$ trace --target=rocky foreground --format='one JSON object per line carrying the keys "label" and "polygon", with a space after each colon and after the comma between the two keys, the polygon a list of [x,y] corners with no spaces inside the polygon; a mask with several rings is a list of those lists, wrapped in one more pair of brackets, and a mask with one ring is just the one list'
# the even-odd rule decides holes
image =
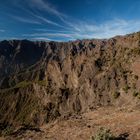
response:
{"label": "rocky foreground", "polygon": [[114,135],[115,135],[120,139],[140,140],[140,124],[139,120],[140,116],[140,39],[140,32],[124,36],[119,36],[106,40],[100,40],[96,39],[90,40],[79,40],[72,42],[34,42],[26,40],[18,41],[20,40],[4,41],[0,41],[0,131],[1,139],[31,139],[35,140],[39,139],[62,140],[81,140],[92,139],[92,137],[101,126],[111,130]]}
{"label": "rocky foreground", "polygon": [[89,111],[82,114],[77,115],[73,115],[69,117],[65,118],[61,117],[55,121],[49,123],[41,126],[42,127],[22,128],[18,129],[13,133],[9,136],[3,137],[1,137],[1,140],[31,140],[93,140],[92,137],[95,136],[101,127],[108,129],[110,129],[112,134],[117,137],[116,138],[112,140],[140,140],[140,122],[139,120],[140,116],[140,112],[139,107],[135,107],[135,109],[128,106],[127,108],[118,108],[116,109],[112,107],[107,107],[99,108],[95,110]]}

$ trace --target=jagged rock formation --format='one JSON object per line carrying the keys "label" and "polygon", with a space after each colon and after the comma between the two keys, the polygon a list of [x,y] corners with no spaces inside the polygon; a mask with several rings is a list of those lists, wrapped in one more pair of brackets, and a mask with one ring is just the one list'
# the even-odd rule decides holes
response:
{"label": "jagged rock formation", "polygon": [[138,104],[140,96],[140,74],[139,70],[140,66],[140,33],[136,33],[125,36],[119,36],[106,40],[99,40],[95,39],[91,40],[79,40],[72,42],[33,42],[26,40],[1,41],[0,44],[0,116],[1,134],[8,126],[16,128],[16,127],[22,125],[33,125],[38,126],[53,120],[60,116],[65,116],[90,110],[98,106],[104,106],[111,105],[116,107],[128,104]]}

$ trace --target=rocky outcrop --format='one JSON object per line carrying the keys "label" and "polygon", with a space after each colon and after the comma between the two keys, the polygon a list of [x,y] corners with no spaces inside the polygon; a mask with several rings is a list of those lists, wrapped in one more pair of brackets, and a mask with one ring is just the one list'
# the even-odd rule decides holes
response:
{"label": "rocky outcrop", "polygon": [[106,40],[99,40],[95,39],[91,40],[79,40],[72,42],[33,42],[26,40],[22,40],[4,41],[0,42],[0,119],[0,124],[3,126],[1,130],[5,130],[9,125],[16,127],[22,125],[42,125],[43,123],[47,123],[56,119],[57,117],[70,115],[74,113],[78,113],[93,109],[99,106],[108,106],[106,105],[121,106],[127,104],[138,104],[140,96],[140,74],[136,69],[137,64],[140,59],[140,33],[136,33],[125,36],[119,36]]}

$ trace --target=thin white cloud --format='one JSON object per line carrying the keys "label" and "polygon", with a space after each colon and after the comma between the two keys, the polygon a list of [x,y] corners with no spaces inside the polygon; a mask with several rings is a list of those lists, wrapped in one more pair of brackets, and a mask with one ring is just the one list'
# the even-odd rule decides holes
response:
{"label": "thin white cloud", "polygon": [[47,41],[51,41],[51,39],[44,37],[34,37],[30,39],[34,40],[38,40]]}
{"label": "thin white cloud", "polygon": [[97,25],[93,24],[92,26],[92,24],[82,23],[73,25],[73,26],[78,27],[79,31],[80,32],[75,32],[75,34],[73,34],[73,37],[77,39],[77,38],[81,39],[86,38],[108,38],[118,35],[124,35],[129,33],[136,32],[140,30],[140,20],[130,20],[128,21],[120,19],[116,19],[114,20],[108,21],[104,23]]}
{"label": "thin white cloud", "polygon": [[[74,30],[79,32],[80,30],[80,29],[77,25],[72,22],[74,21],[69,21],[70,17],[60,17],[61,21],[66,24],[66,25],[72,29],[74,29]],[[78,22],[80,21],[75,21]]]}
{"label": "thin white cloud", "polygon": [[26,36],[33,37],[37,37],[41,36],[48,37],[59,37],[72,38],[72,34],[62,33],[34,33],[32,34],[23,34],[24,37],[28,37]]}
{"label": "thin white cloud", "polygon": [[[75,38],[108,38],[117,35],[122,35],[133,32],[138,31],[140,28],[140,21],[128,21],[120,19],[116,19],[111,21],[108,21],[104,23],[97,25],[84,22],[76,20],[75,23],[73,20],[56,9],[56,8],[46,1],[40,0],[30,0],[31,4],[32,2],[32,6],[33,6],[41,10],[41,9],[46,10],[46,11],[51,13],[60,18],[60,19],[70,30],[71,31],[75,33],[71,34],[68,34],[67,37],[69,36]],[[49,22],[43,18],[41,19],[47,22]]]}
{"label": "thin white cloud", "polygon": [[21,17],[13,15],[11,15],[12,18],[16,20],[24,23],[35,24],[41,24],[41,22],[33,19],[30,19],[25,17]]}
{"label": "thin white cloud", "polygon": [[[46,39],[49,38],[56,38],[54,37],[61,38],[65,38],[70,40],[79,39],[90,38],[88,39],[95,38],[100,38],[98,39],[105,38],[109,38],[118,35],[122,35],[138,31],[140,30],[140,20],[132,20],[116,19],[108,21],[104,21],[104,22],[100,24],[96,24],[88,23],[83,21],[75,20],[69,16],[66,15],[62,13],[58,10],[51,4],[46,0],[24,0],[26,1],[28,5],[26,9],[27,10],[26,12],[32,16],[33,16],[33,19],[29,19],[16,16],[14,18],[22,22],[38,24],[43,24],[39,27],[45,28],[45,29],[39,30],[38,28],[35,33],[27,34],[26,34],[22,36],[30,37]],[[53,15],[60,20],[59,23],[48,19],[45,15],[49,14],[48,13]],[[61,27],[61,29],[55,30],[47,30],[45,25],[48,24],[58,27]],[[42,10],[45,11],[43,14],[44,15],[40,14]],[[62,30],[65,29],[65,31],[59,31]],[[32,9],[31,11],[29,10]],[[34,14],[33,12],[34,10]]]}
{"label": "thin white cloud", "polygon": [[65,21],[64,18],[60,17],[61,21],[63,21],[64,24],[65,23],[65,25],[63,25],[48,19],[46,17],[40,16],[36,14],[36,16],[34,13],[34,17],[38,18],[39,19],[48,24],[50,24],[54,26],[56,26],[62,28],[66,30],[71,30],[71,28],[69,28],[74,26],[71,25],[70,27],[70,24],[69,24],[65,22],[64,22]]}
{"label": "thin white cloud", "polygon": [[[17,16],[15,15],[11,16],[18,20],[22,22],[36,24],[43,23],[41,22],[48,24],[62,28],[68,30],[72,30],[74,27],[74,30],[79,31],[79,28],[75,26],[72,25],[74,24],[70,21],[69,21],[71,18],[65,14],[56,9],[57,8],[46,0],[45,1],[43,0],[26,0],[21,3],[20,3],[17,1],[14,3],[16,7],[17,8],[22,10],[26,13],[24,14],[29,14],[26,16],[30,16],[29,15],[33,17],[33,19],[21,18],[21,17],[17,15]],[[46,19],[46,12],[48,15],[48,13],[53,15],[60,20],[58,24],[58,22],[55,22],[47,18]],[[42,13],[42,11],[44,11],[43,13],[45,13],[43,16]],[[22,5],[26,5],[26,9],[25,6]]]}
{"label": "thin white cloud", "polygon": [[28,0],[28,4],[32,7],[34,7],[40,10],[44,10],[57,16],[64,16],[64,14],[63,14],[57,10],[54,6],[49,3],[47,2],[49,1],[45,1],[45,2],[42,0]]}
{"label": "thin white cloud", "polygon": [[58,33],[75,33],[71,30],[59,30],[51,29],[41,28],[37,28],[39,29],[34,29],[34,31],[36,31],[44,33],[44,32],[47,33],[45,32],[51,33],[55,33],[53,32]]}
{"label": "thin white cloud", "polygon": [[[56,9],[54,6],[47,1],[44,2],[43,0],[28,0],[28,5],[29,3],[30,7],[39,9],[40,10],[44,10],[49,13],[54,15],[60,19],[66,26],[67,24],[67,27],[65,27],[61,25],[59,24],[60,27],[64,27],[64,28],[71,29],[68,27],[70,27],[74,28],[78,30],[78,28],[74,27],[73,27],[72,23],[68,21],[69,18],[70,17]],[[44,21],[46,20],[42,17],[41,16],[42,20],[44,20]],[[57,26],[57,23],[56,24]]]}
{"label": "thin white cloud", "polygon": [[60,19],[62,21],[61,19],[64,17],[65,17],[67,16],[61,13],[57,10],[56,11],[55,7],[50,4],[46,1],[45,2],[42,0],[26,0],[21,4],[25,4],[27,5],[26,9],[24,6],[17,2],[18,3],[15,3],[16,8],[23,10],[26,15],[27,13],[27,16],[29,16],[33,18],[32,20],[30,19],[25,18],[24,16],[23,20],[21,17],[13,15],[12,17],[16,17],[14,18],[17,19],[22,22],[31,23],[37,24],[39,22],[45,24],[43,25],[48,24],[58,27],[65,29],[69,29],[69,28],[57,22],[55,22],[47,18],[46,19],[46,15],[42,15],[40,11],[37,10],[41,9],[39,10],[46,10],[43,12],[49,12],[49,13],[54,15]]}
{"label": "thin white cloud", "polygon": [[4,29],[0,29],[0,32],[5,32],[5,30]]}
{"label": "thin white cloud", "polygon": [[56,40],[44,37],[34,37],[30,39],[33,40],[37,41],[35,40],[40,41],[53,41],[62,42],[62,40],[60,40],[54,39]]}
{"label": "thin white cloud", "polygon": [[[51,37],[49,38],[56,37],[63,37],[67,39],[68,40],[82,39],[86,39],[99,38],[99,39],[110,38],[117,35],[124,35],[129,33],[136,32],[140,30],[140,20],[132,20],[128,21],[120,19],[116,19],[114,20],[113,20],[106,22],[102,24],[97,25],[93,24],[82,23],[82,22],[78,24],[74,24],[72,25],[76,27],[72,29],[73,30],[67,32],[63,31],[61,32],[57,31],[55,32],[52,30],[48,30],[48,31],[44,29],[42,30],[38,30],[38,32],[36,33],[24,35],[25,36],[40,37],[38,36]],[[80,30],[75,30],[75,28],[77,28]]]}
{"label": "thin white cloud", "polygon": [[57,23],[46,18],[42,16],[39,16],[34,14],[34,16],[45,23],[50,24],[54,26],[61,27],[61,28],[65,28],[65,27]]}

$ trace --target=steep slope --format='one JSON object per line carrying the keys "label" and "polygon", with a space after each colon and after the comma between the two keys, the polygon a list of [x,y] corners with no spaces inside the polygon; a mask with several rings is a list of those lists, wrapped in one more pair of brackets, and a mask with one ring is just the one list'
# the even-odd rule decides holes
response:
{"label": "steep slope", "polygon": [[20,126],[40,126],[54,120],[60,116],[70,116],[73,114],[82,113],[100,106],[115,106],[117,107],[129,105],[139,105],[140,91],[140,74],[139,70],[140,52],[140,33],[136,33],[125,36],[120,36],[106,40],[79,40],[72,42],[33,42],[26,40],[21,41],[17,40],[0,42],[0,116],[1,135],[11,133]]}

